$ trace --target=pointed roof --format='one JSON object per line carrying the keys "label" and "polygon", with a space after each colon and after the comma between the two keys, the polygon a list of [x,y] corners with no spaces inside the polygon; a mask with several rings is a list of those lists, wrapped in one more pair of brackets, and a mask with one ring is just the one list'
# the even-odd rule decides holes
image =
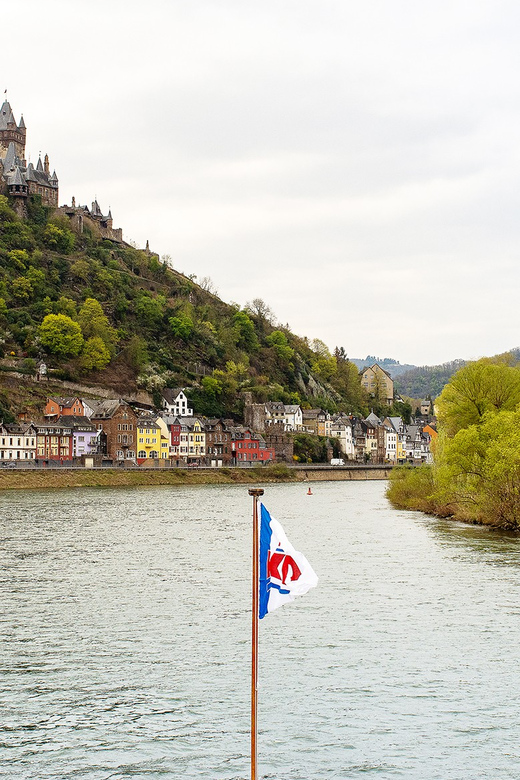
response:
{"label": "pointed roof", "polygon": [[40,156],[36,167],[36,171],[41,172],[43,173],[44,171],[42,161]]}
{"label": "pointed roof", "polygon": [[18,127],[20,129],[26,129],[26,126],[24,120],[23,115],[22,113]]}
{"label": "pointed roof", "polygon": [[15,169],[14,174],[11,174],[8,178],[8,186],[21,185],[25,185],[26,181],[18,166],[16,166]]}
{"label": "pointed roof", "polygon": [[36,180],[35,170],[33,165],[31,161],[27,168],[26,174],[26,178],[29,182],[29,180],[34,181]]}
{"label": "pointed roof", "polygon": [[13,168],[15,164],[16,157],[16,153],[14,143],[10,141],[6,155],[3,161],[4,172],[7,172]]}
{"label": "pointed roof", "polygon": [[0,109],[0,130],[6,130],[9,123],[14,123],[16,124],[12,110],[9,103],[6,99]]}

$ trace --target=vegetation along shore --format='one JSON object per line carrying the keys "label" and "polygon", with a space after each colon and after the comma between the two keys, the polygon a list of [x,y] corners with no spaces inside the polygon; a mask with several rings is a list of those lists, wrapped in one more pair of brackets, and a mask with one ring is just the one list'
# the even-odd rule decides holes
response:
{"label": "vegetation along shore", "polygon": [[442,392],[436,403],[439,432],[434,445],[434,464],[422,466],[416,469],[398,468],[392,473],[388,493],[389,498],[395,507],[418,510],[441,517],[488,525],[505,530],[520,531],[520,369],[514,356],[508,354],[492,359],[484,359],[468,364],[456,374]]}

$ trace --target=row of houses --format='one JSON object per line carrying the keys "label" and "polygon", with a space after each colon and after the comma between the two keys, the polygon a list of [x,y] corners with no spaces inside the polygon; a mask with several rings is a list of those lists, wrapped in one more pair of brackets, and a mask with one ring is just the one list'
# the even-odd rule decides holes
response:
{"label": "row of houses", "polygon": [[96,401],[74,398],[49,398],[45,407],[43,421],[30,421],[0,425],[0,462],[14,461],[103,462],[120,463],[128,461],[141,465],[150,463],[164,465],[248,465],[272,461],[275,457],[274,449],[267,446],[264,437],[245,426],[238,425],[231,420],[209,419],[192,416],[175,416],[164,410],[158,414],[150,410],[136,409],[122,399]]}
{"label": "row of houses", "polygon": [[409,463],[432,463],[431,443],[437,434],[434,424],[405,424],[401,417],[388,417],[381,419],[372,412],[367,418],[361,419],[354,417],[338,415],[326,422],[327,435],[339,441],[342,454],[346,459],[361,462],[398,464]]}

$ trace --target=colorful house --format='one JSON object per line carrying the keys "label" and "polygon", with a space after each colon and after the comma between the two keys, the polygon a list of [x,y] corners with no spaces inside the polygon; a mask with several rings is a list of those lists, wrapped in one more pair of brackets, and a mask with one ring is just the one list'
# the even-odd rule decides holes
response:
{"label": "colorful house", "polygon": [[161,428],[155,419],[150,416],[138,418],[136,425],[137,433],[137,462],[140,465],[148,459],[156,460],[160,458],[161,452]]}
{"label": "colorful house", "polygon": [[44,408],[44,416],[48,419],[57,419],[62,416],[85,416],[85,406],[82,400],[77,397],[70,397],[66,398],[62,397],[49,397]]}
{"label": "colorful house", "polygon": [[61,422],[46,422],[42,423],[34,423],[33,426],[36,432],[36,460],[50,460],[63,462],[68,461],[72,461],[73,455],[73,433],[72,424]]}
{"label": "colorful house", "polygon": [[94,410],[90,420],[98,430],[102,430],[106,437],[102,452],[114,461],[135,460],[136,454],[136,428],[137,416],[131,407],[122,399],[93,402]]}
{"label": "colorful house", "polygon": [[275,455],[274,449],[267,447],[265,441],[261,435],[253,433],[249,428],[245,428],[240,425],[232,429],[231,447],[232,455],[232,461],[234,465],[249,465],[260,462],[265,462],[274,461]]}
{"label": "colorful house", "polygon": [[32,424],[0,424],[0,461],[34,461],[36,456],[36,430]]}

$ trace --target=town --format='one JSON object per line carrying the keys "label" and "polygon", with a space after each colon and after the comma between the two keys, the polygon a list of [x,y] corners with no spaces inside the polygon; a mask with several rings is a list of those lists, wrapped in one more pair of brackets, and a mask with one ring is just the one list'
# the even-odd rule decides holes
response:
{"label": "town", "polygon": [[[308,409],[279,402],[252,403],[251,394],[245,393],[244,420],[242,425],[233,420],[200,416],[191,407],[185,388],[165,388],[161,395],[161,409],[156,409],[151,405],[118,399],[95,400],[83,397],[49,397],[39,420],[28,420],[23,412],[17,422],[0,424],[0,463],[2,467],[69,465],[89,467],[101,466],[178,467],[241,467],[276,462],[294,463],[302,460],[295,452],[295,436],[306,434],[326,441],[327,462],[334,466],[348,464],[418,464],[431,462],[431,443],[437,434],[434,417],[430,415],[430,402],[424,402],[412,424],[406,424],[401,417],[389,416],[381,418],[372,412],[364,419],[348,414],[332,414],[320,408]],[[376,364],[361,372],[360,378],[369,392],[384,381],[388,405],[393,399],[393,382],[385,370]]]}

